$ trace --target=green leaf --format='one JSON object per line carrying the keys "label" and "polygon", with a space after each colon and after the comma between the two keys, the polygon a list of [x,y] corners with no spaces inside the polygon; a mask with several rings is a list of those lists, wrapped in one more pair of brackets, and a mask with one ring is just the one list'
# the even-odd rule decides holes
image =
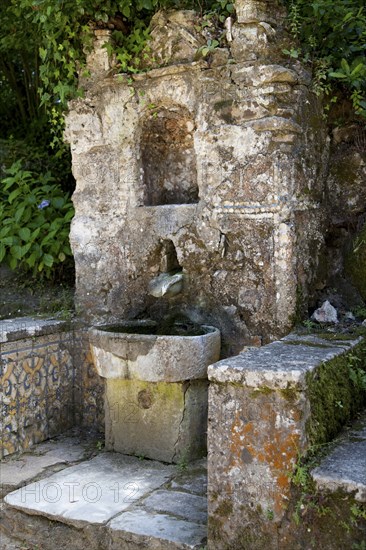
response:
{"label": "green leaf", "polygon": [[65,198],[63,197],[56,197],[52,199],[51,203],[55,208],[60,209],[64,206],[65,202]]}
{"label": "green leaf", "polygon": [[22,258],[24,258],[24,257],[28,252],[32,246],[32,243],[28,243],[21,247],[22,249]]}
{"label": "green leaf", "polygon": [[18,262],[18,261],[14,256],[10,256],[9,261],[9,265],[10,269],[15,270],[17,266]]}
{"label": "green leaf", "polygon": [[8,246],[12,246],[14,244],[14,240],[15,240],[13,236],[10,236],[3,238],[2,241],[3,244]]}
{"label": "green leaf", "polygon": [[22,240],[26,242],[28,242],[29,241],[31,236],[31,232],[29,228],[27,227],[23,227],[25,228],[21,228],[18,233]]}
{"label": "green leaf", "polygon": [[6,249],[4,245],[1,242],[0,244],[0,263],[2,262],[5,257],[6,253]]}
{"label": "green leaf", "polygon": [[17,209],[14,215],[14,220],[15,218],[16,223],[20,223],[19,222],[22,217],[25,210],[25,206],[21,206],[21,207]]}
{"label": "green leaf", "polygon": [[15,245],[10,248],[10,254],[15,258],[19,261],[22,257],[22,247],[18,245]]}
{"label": "green leaf", "polygon": [[122,14],[127,18],[129,18],[131,15],[131,11],[129,6],[124,6],[122,9]]}
{"label": "green leaf", "polygon": [[26,263],[30,266],[28,267],[34,267],[35,264],[38,256],[36,252],[34,252],[26,259]]}
{"label": "green leaf", "polygon": [[11,193],[10,194],[8,198],[8,202],[11,204],[22,192],[22,190],[18,188]]}
{"label": "green leaf", "polygon": [[52,267],[54,260],[53,256],[49,254],[45,254],[43,257],[43,263],[48,267]]}
{"label": "green leaf", "polygon": [[347,77],[347,75],[343,73],[337,72],[330,72],[329,75],[330,76],[334,78],[346,79]]}
{"label": "green leaf", "polygon": [[8,234],[11,229],[8,225],[4,226],[0,231],[0,239],[4,239],[2,238],[4,237]]}

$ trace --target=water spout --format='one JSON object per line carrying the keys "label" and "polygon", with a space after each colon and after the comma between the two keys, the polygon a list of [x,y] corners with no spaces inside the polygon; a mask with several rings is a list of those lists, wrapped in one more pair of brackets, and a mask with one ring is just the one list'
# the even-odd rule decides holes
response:
{"label": "water spout", "polygon": [[167,273],[162,273],[157,277],[151,280],[149,287],[149,294],[157,298],[165,296],[171,297],[176,295],[180,293],[183,287],[183,272],[171,273]]}

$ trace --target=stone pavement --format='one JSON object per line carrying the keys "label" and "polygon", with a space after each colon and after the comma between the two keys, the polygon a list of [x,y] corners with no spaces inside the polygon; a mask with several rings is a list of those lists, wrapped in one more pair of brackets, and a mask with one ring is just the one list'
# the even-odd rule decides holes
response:
{"label": "stone pavement", "polygon": [[0,536],[0,547],[5,550],[54,550],[60,546],[69,548],[95,550],[123,548],[127,550],[146,548],[159,550],[204,549],[206,541],[207,503],[206,497],[207,475],[205,461],[201,460],[189,465],[167,465],[159,462],[107,452],[97,452],[94,443],[93,451],[77,439],[68,437],[36,446],[31,452],[14,458],[8,457],[1,463],[1,477],[2,493],[7,494],[2,504]]}

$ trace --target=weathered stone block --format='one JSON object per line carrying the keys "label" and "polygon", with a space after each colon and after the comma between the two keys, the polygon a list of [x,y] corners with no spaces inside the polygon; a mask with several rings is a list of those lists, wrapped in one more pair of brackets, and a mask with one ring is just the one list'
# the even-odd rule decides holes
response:
{"label": "weathered stone block", "polygon": [[286,511],[291,499],[291,473],[299,455],[303,455],[311,444],[324,442],[335,436],[340,428],[363,403],[361,393],[356,392],[347,372],[348,355],[364,357],[365,344],[357,340],[331,342],[311,337],[289,336],[282,340],[256,350],[250,349],[242,354],[209,367],[210,388],[209,393],[208,465],[209,523],[209,536],[213,547],[217,550],[242,547],[255,550],[263,548],[288,548],[278,539],[279,527],[286,531]]}
{"label": "weathered stone block", "polygon": [[197,458],[205,454],[206,442],[205,436],[207,417],[207,382],[203,380],[199,381],[170,383],[150,383],[137,380],[127,380],[109,379],[106,383],[106,447],[122,453],[150,458],[170,463]]}

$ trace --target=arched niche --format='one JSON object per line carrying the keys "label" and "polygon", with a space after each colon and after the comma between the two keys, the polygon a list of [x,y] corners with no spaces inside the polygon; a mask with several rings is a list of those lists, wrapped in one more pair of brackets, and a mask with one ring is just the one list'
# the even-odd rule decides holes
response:
{"label": "arched niche", "polygon": [[198,194],[196,157],[194,149],[193,134],[195,126],[193,119],[188,110],[183,107],[177,106],[173,107],[161,107],[157,109],[151,109],[143,121],[140,144],[144,191],[144,198],[143,202],[145,206],[151,206],[175,204],[189,204],[198,202]]}

